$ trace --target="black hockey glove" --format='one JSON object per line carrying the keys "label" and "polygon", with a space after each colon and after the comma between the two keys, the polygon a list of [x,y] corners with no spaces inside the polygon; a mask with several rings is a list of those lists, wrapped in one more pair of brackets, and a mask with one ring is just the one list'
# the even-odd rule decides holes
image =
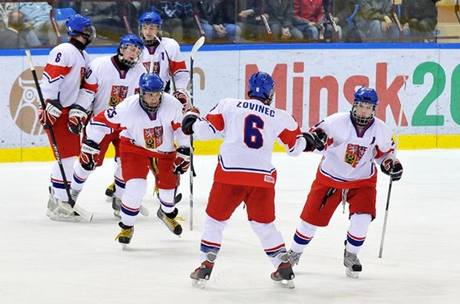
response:
{"label": "black hockey glove", "polygon": [[193,125],[199,118],[199,111],[197,108],[193,108],[185,114],[183,119],[182,122],[182,130],[185,135],[191,135],[194,133],[193,129]]}
{"label": "black hockey glove", "polygon": [[325,145],[327,141],[327,136],[325,132],[320,128],[319,128],[317,129],[316,129],[311,132],[302,133],[302,135],[305,139],[307,144],[305,149],[303,150],[306,152],[312,151],[316,149],[320,151],[324,150]]}
{"label": "black hockey glove", "polygon": [[80,158],[80,162],[83,168],[86,170],[93,171],[96,166],[97,162],[97,158],[100,152],[100,148],[98,143],[94,142],[95,141],[85,139],[83,142],[81,149]]}
{"label": "black hockey glove", "polygon": [[80,133],[82,129],[86,124],[88,117],[88,115],[85,109],[79,105],[78,105],[73,104],[70,108],[68,122],[68,128],[71,133],[76,134],[80,134]]}
{"label": "black hockey glove", "polygon": [[392,181],[396,181],[400,180],[402,176],[403,170],[403,169],[402,165],[397,158],[393,162],[393,159],[389,158],[382,161],[381,166],[381,170],[384,174],[389,175]]}
{"label": "black hockey glove", "polygon": [[59,101],[60,100],[53,100],[47,99],[45,102],[45,109],[39,108],[39,119],[42,125],[46,128],[51,128],[59,117],[61,116],[63,107],[62,106]]}
{"label": "black hockey glove", "polygon": [[176,149],[176,158],[174,164],[174,174],[183,174],[187,171],[190,166],[191,151],[189,147],[182,146]]}

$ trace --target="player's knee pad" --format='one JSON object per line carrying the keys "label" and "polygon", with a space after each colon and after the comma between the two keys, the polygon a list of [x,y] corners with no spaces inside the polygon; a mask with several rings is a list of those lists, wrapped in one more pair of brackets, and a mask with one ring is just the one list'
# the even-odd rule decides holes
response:
{"label": "player's knee pad", "polygon": [[313,237],[316,231],[317,228],[318,227],[307,222],[302,220],[297,228],[298,231],[303,235],[305,235],[309,237]]}
{"label": "player's knee pad", "polygon": [[350,218],[350,228],[349,230],[354,232],[355,234],[360,235],[366,235],[367,233],[368,228],[372,220],[372,216],[369,214],[352,214]]}
{"label": "player's knee pad", "polygon": [[125,191],[122,199],[123,203],[141,202],[146,191],[147,187],[147,183],[146,179],[131,179],[126,182]]}
{"label": "player's knee pad", "polygon": [[205,223],[204,226],[205,230],[210,230],[210,231],[214,230],[216,231],[223,232],[227,223],[227,221],[220,221],[213,218],[208,215],[206,215]]}
{"label": "player's knee pad", "polygon": [[261,223],[253,221],[250,221],[251,226],[254,232],[261,237],[267,237],[274,234],[278,234],[279,233],[274,224],[274,222],[268,223]]}

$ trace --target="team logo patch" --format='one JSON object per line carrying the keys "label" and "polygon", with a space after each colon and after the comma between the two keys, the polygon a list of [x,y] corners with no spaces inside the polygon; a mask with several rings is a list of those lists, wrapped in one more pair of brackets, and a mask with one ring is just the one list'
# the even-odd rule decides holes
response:
{"label": "team logo patch", "polygon": [[163,126],[158,126],[160,127],[156,127],[144,129],[144,138],[146,146],[146,148],[150,149],[154,149],[161,145],[163,142]]}
{"label": "team logo patch", "polygon": [[352,144],[348,144],[347,147],[345,155],[345,162],[349,164],[354,168],[357,166],[360,160],[365,153],[367,149],[367,147]]}
{"label": "team logo patch", "polygon": [[[159,75],[160,71],[160,62],[153,62],[153,66],[152,73]],[[147,71],[150,71],[150,67],[151,63],[150,61],[146,62],[143,62],[143,64]]]}
{"label": "team logo patch", "polygon": [[111,89],[111,93],[109,102],[109,106],[115,106],[125,99],[128,93],[128,88],[127,86],[113,85]]}

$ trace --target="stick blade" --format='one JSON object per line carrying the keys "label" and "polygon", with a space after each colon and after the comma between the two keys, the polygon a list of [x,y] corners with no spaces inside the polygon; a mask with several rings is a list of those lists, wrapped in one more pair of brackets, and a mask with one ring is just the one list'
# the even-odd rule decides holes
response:
{"label": "stick blade", "polygon": [[205,36],[201,36],[195,43],[192,48],[190,55],[191,59],[194,60],[197,52],[203,45],[205,41]]}

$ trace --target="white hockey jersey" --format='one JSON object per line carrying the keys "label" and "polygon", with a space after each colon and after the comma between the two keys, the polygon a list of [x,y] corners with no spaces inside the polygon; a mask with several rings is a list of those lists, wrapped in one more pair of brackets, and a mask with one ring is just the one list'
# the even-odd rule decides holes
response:
{"label": "white hockey jersey", "polygon": [[175,139],[179,146],[189,146],[190,141],[188,136],[186,136],[182,133],[181,124],[183,116],[182,111],[182,104],[171,95],[164,93],[162,102],[158,110],[155,115],[149,116],[141,106],[139,100],[139,95],[134,95],[127,98],[115,107],[111,107],[95,116],[90,122],[86,130],[87,138],[96,142],[100,143],[105,135],[110,133],[115,130],[122,130],[120,135],[121,139],[121,150],[128,151],[135,153],[140,153],[149,157],[161,157],[161,153],[166,153],[175,152],[176,148],[174,143]]}
{"label": "white hockey jersey", "polygon": [[[186,90],[189,82],[189,73],[187,70],[186,64],[181,55],[179,44],[173,39],[165,37],[161,37],[161,43],[156,47],[144,47],[142,55],[142,61],[146,69],[149,71],[152,64],[152,72],[160,76],[161,79],[166,83],[171,80],[171,75],[173,75],[176,87],[178,89]],[[173,89],[172,84],[171,85],[171,89]]]}
{"label": "white hockey jersey", "polygon": [[51,50],[43,74],[44,79],[41,84],[41,87],[44,99],[58,99],[63,107],[68,107],[77,102],[80,87],[88,65],[89,63],[89,58],[86,51],[82,51],[70,43],[62,43]]}
{"label": "white hockey jersey", "polygon": [[90,64],[84,80],[83,86],[80,90],[78,98],[78,104],[88,110],[92,110],[95,115],[109,108],[117,105],[126,98],[139,92],[139,79],[142,74],[146,72],[144,66],[140,63],[126,71],[120,70],[117,65],[113,56],[105,56],[94,59]]}
{"label": "white hockey jersey", "polygon": [[248,100],[227,98],[222,100],[203,118],[196,122],[193,126],[195,136],[200,139],[208,139],[217,137],[220,132],[224,135],[224,141],[220,148],[220,152],[218,158],[219,162],[214,177],[214,181],[230,184],[246,185],[262,187],[274,187],[276,180],[276,171],[271,162],[274,142],[278,138],[285,144],[289,154],[294,155],[299,154],[305,147],[305,141],[302,136],[298,125],[292,116],[285,111],[268,106],[258,100],[252,99]]}
{"label": "white hockey jersey", "polygon": [[328,117],[316,125],[315,128],[322,128],[328,136],[328,142],[323,154],[323,158],[319,166],[317,177],[322,182],[336,188],[351,188],[367,184],[375,184],[377,169],[374,161],[380,164],[385,157],[394,156],[395,146],[390,128],[381,120],[376,117],[372,124],[360,132],[353,122],[348,112],[334,114]]}

